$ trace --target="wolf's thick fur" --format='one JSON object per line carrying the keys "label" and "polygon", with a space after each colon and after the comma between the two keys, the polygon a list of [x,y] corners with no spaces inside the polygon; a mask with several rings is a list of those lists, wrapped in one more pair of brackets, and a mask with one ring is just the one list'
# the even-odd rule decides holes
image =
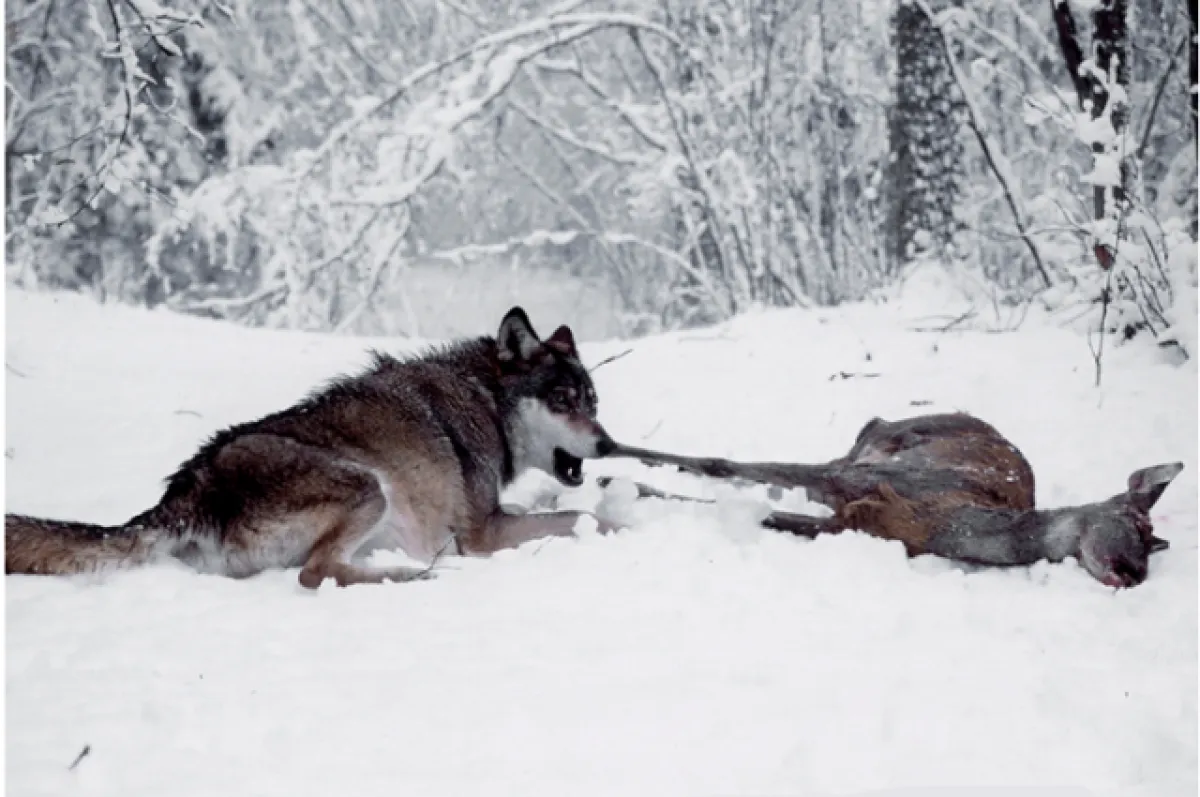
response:
{"label": "wolf's thick fur", "polygon": [[88,572],[175,557],[202,571],[242,577],[270,568],[301,566],[300,583],[313,588],[329,577],[341,584],[421,579],[428,571],[402,567],[368,568],[350,560],[366,548],[398,548],[416,559],[430,561],[443,552],[483,554],[545,535],[570,535],[578,513],[509,517],[499,511],[500,490],[530,466],[551,472],[568,485],[581,482],[580,459],[606,454],[611,440],[596,420],[595,387],[578,357],[571,331],[564,325],[543,343],[519,307],[506,314],[497,336],[462,341],[404,362],[379,353],[364,374],[340,379],[287,410],[218,433],[170,477],[159,504],[115,528],[6,514],[6,574],[62,574]]}

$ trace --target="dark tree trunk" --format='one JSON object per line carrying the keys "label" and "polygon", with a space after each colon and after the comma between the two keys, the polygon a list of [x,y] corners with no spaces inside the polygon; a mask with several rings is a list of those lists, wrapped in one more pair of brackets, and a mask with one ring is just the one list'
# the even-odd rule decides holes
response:
{"label": "dark tree trunk", "polygon": [[[1108,93],[1103,84],[1093,73],[1081,70],[1084,58],[1076,23],[1067,0],[1052,0],[1052,9],[1059,42],[1067,69],[1076,90],[1081,110],[1089,111],[1093,118],[1101,117],[1108,103]],[[1128,41],[1126,0],[1105,0],[1093,14],[1093,53],[1095,66],[1105,74],[1109,75],[1114,56],[1119,56],[1116,78],[1119,85],[1127,87],[1129,71],[1127,53]],[[1094,218],[1102,218],[1105,214],[1105,189],[1097,185],[1094,189]],[[1114,109],[1112,120],[1118,134],[1124,127],[1127,116],[1127,109]],[[1093,152],[1103,152],[1103,145],[1093,143]],[[1119,198],[1124,195],[1119,186],[1114,193]]]}
{"label": "dark tree trunk", "polygon": [[[1104,0],[1093,13],[1092,56],[1095,68],[1106,76],[1103,81],[1090,71],[1081,70],[1085,58],[1074,17],[1067,0],[1051,0],[1052,11],[1059,42],[1067,69],[1078,96],[1080,108],[1096,119],[1105,113],[1110,97],[1105,85],[1110,78],[1127,91],[1129,84],[1128,8],[1126,0]],[[1093,190],[1094,217],[1101,220],[1106,214],[1106,186],[1096,185]],[[1112,109],[1111,119],[1115,132],[1120,135],[1128,121],[1128,107],[1123,104]],[[1119,202],[1125,197],[1124,187],[1128,170],[1126,164],[1122,163],[1120,185],[1113,187],[1113,198]],[[1098,246],[1096,254],[1103,267],[1108,268],[1113,254]],[[1105,151],[1104,144],[1092,143],[1093,153],[1100,154]]]}
{"label": "dark tree trunk", "polygon": [[[1093,45],[1095,61],[1098,67],[1110,80],[1114,78],[1117,85],[1127,90],[1129,85],[1129,61],[1127,0],[1106,0],[1093,13]],[[1091,116],[1096,119],[1106,111],[1110,100],[1109,92],[1097,81]],[[1128,118],[1128,105],[1123,103],[1112,108],[1111,118],[1114,131],[1119,135],[1124,131]],[[1105,215],[1105,191],[1103,186],[1096,186],[1094,193],[1095,216],[1099,219]],[[1126,179],[1126,165],[1121,163],[1121,185],[1114,187],[1113,194],[1115,200],[1120,203],[1124,198],[1124,187]],[[1097,153],[1105,151],[1103,145],[1095,144],[1092,149]]]}
{"label": "dark tree trunk", "polygon": [[1197,48],[1198,44],[1197,31],[1197,0],[1189,0],[1188,9],[1191,25],[1190,51],[1189,58],[1189,90],[1194,134],[1198,132],[1197,123],[1199,118],[1197,112],[1197,89],[1198,79]]}
{"label": "dark tree trunk", "polygon": [[961,134],[963,105],[944,55],[937,29],[919,6],[900,0],[892,19],[893,44],[897,60],[895,99],[888,118],[890,157],[888,172],[889,217],[887,227],[888,249],[893,262],[903,266],[927,252],[940,257],[953,250],[960,224],[955,211],[961,191],[964,170]]}

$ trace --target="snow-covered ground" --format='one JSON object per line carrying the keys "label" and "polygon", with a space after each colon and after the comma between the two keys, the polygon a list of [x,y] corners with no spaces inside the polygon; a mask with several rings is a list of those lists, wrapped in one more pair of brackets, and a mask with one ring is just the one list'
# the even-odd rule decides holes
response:
{"label": "snow-covered ground", "polygon": [[[811,461],[842,454],[867,419],[962,408],[991,421],[1032,460],[1043,507],[1095,500],[1120,492],[1134,468],[1177,459],[1187,466],[1154,510],[1158,534],[1172,542],[1141,587],[1114,593],[1073,563],[974,573],[932,558],[907,561],[899,545],[852,534],[808,542],[763,531],[753,523],[766,490],[738,489],[628,462],[587,463],[589,474],[635,475],[664,489],[724,498],[716,507],[649,501],[632,508],[632,528],[617,535],[535,543],[484,561],[448,560],[433,582],[304,592],[290,570],[236,582],[165,565],[103,578],[7,577],[7,788],[12,795],[87,795],[840,794],[913,787],[1021,786],[1084,787],[1096,794],[1194,795],[1197,787],[1197,406],[1195,365],[1157,364],[1144,348],[1110,349],[1098,391],[1084,336],[1034,312],[1016,332],[914,332],[933,312],[955,315],[938,296],[916,294],[886,305],[751,314],[716,329],[583,347],[589,363],[633,345],[634,352],[596,371],[602,419],[618,439],[688,453]],[[83,298],[7,293],[7,511],[118,523],[157,500],[162,480],[211,431],[285,406],[327,378],[363,364],[367,345],[403,352],[411,343],[250,330],[155,312],[96,306]],[[588,487],[564,500],[586,505],[600,496]],[[544,333],[568,318],[533,318]],[[478,318],[477,331],[490,332],[498,319]]]}

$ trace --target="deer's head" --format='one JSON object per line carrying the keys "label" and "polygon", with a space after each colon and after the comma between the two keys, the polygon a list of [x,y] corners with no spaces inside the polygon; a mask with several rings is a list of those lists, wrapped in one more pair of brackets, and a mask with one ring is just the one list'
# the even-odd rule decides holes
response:
{"label": "deer's head", "polygon": [[1166,488],[1184,467],[1182,463],[1169,463],[1138,470],[1129,477],[1127,491],[1106,501],[1081,508],[1076,521],[1080,523],[1079,558],[1084,568],[1099,581],[1113,587],[1130,587],[1140,584],[1147,577],[1149,554],[1168,548],[1169,542],[1154,535],[1149,513]]}

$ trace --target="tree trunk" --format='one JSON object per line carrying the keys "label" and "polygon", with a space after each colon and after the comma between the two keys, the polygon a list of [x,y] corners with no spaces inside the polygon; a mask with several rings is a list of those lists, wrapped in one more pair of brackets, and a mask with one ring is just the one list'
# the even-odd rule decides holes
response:
{"label": "tree trunk", "polygon": [[[1115,79],[1116,84],[1127,91],[1129,84],[1129,61],[1127,0],[1105,0],[1093,13],[1093,47],[1096,64],[1110,82]],[[1107,109],[1110,99],[1109,92],[1102,83],[1096,80],[1091,113],[1093,118],[1099,118]],[[1124,132],[1128,118],[1128,106],[1126,102],[1113,106],[1110,117],[1114,131],[1118,137]],[[1098,185],[1094,187],[1094,212],[1097,219],[1104,218],[1106,211],[1105,202],[1106,192],[1104,186]],[[1113,187],[1113,199],[1119,203],[1125,198],[1124,188],[1128,174],[1127,165],[1122,161],[1120,185]],[[1104,144],[1093,144],[1093,150],[1098,153],[1105,152]]]}
{"label": "tree trunk", "polygon": [[1188,9],[1191,25],[1191,32],[1189,52],[1189,89],[1194,135],[1198,133],[1197,122],[1198,124],[1197,102],[1198,98],[1197,93],[1198,76],[1197,51],[1198,42],[1197,33],[1197,0],[1188,0]]}
{"label": "tree trunk", "polygon": [[[1110,98],[1106,83],[1113,81],[1127,92],[1129,84],[1128,29],[1128,13],[1127,0],[1103,0],[1093,12],[1092,57],[1094,69],[1084,69],[1084,53],[1079,42],[1078,31],[1068,0],[1050,0],[1059,42],[1069,74],[1076,90],[1081,110],[1088,111],[1093,119],[1101,118],[1108,106]],[[1095,185],[1093,189],[1093,217],[1100,220],[1116,208],[1106,207],[1107,186]],[[1128,118],[1128,105],[1123,103],[1112,109],[1110,117],[1115,134],[1119,136],[1124,131]],[[1121,162],[1119,185],[1112,187],[1112,196],[1117,203],[1124,199],[1129,170],[1127,164]],[[1104,269],[1111,268],[1113,253],[1098,243],[1094,252]],[[1107,151],[1104,143],[1092,142],[1093,152],[1098,156]],[[1096,72],[1104,75],[1104,81],[1098,78]]]}
{"label": "tree trunk", "polygon": [[953,250],[960,224],[955,212],[964,175],[964,155],[960,132],[963,106],[934,25],[919,6],[900,0],[892,19],[893,44],[898,62],[894,104],[889,112],[888,222],[887,227],[888,249],[893,262],[904,266],[926,253],[940,257]]}

